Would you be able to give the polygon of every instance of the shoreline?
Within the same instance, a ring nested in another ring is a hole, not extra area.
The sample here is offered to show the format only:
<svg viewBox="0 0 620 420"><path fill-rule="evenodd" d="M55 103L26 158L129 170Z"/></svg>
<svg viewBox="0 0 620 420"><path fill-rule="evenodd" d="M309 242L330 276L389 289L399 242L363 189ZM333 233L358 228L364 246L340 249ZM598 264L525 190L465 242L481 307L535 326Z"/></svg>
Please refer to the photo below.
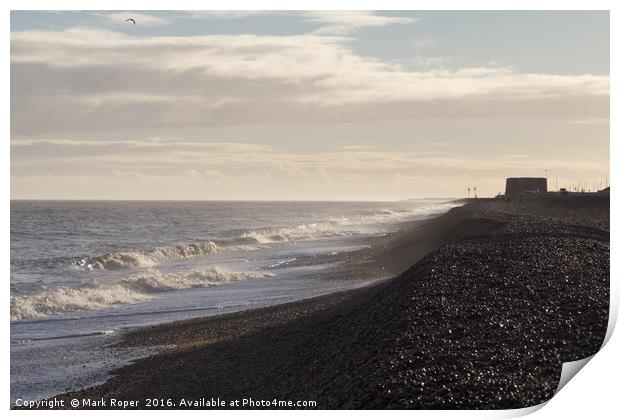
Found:
<svg viewBox="0 0 620 420"><path fill-rule="evenodd" d="M438 247L452 240L457 240L473 231L478 233L489 232L497 228L493 222L469 224L467 227L461 226L461 221L447 216L449 211L425 219L403 222L398 230L379 237L369 238L362 249L333 256L323 255L305 258L304 265L312 265L329 264L332 259L341 262L340 266L322 273L316 273L325 281L335 280L354 281L359 282L360 276L369 280L354 285L346 289L279 304L210 316L191 318L131 329L122 336L116 346L137 346L178 345L193 339L211 343L227 340L257 330L256 325L260 322L260 329L270 327L318 312L325 311L363 300L368 296L373 295L411 266ZM182 328L186 337L179 339L174 331ZM210 332L205 328L208 325L218 333ZM248 326L230 325L245 322ZM199 331L195 331L197 326L201 327ZM457 231L449 232L456 227ZM200 334L207 334L208 338Z"/></svg>
<svg viewBox="0 0 620 420"><path fill-rule="evenodd" d="M354 253L343 268L368 274L371 264L396 277L372 285L280 305L147 327L127 333L117 346L176 345L172 348L120 369L103 385L57 396L64 401L74 398L144 400L148 398L177 399L221 398L225 400L248 397L253 399L314 400L319 408L519 408L538 404L553 396L562 362L590 356L599 349L606 331L609 294L609 196L541 198L518 201L482 200L453 209L442 215L416 223L360 252Z"/></svg>

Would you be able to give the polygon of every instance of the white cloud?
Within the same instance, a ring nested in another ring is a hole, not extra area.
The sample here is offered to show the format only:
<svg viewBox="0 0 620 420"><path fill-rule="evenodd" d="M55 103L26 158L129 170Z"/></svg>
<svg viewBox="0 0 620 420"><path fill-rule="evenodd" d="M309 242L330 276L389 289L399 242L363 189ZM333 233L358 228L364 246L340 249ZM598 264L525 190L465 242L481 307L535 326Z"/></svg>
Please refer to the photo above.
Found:
<svg viewBox="0 0 620 420"><path fill-rule="evenodd" d="M429 146L434 147L438 147L443 148L452 146L454 143L450 141L430 141L426 143Z"/></svg>
<svg viewBox="0 0 620 420"><path fill-rule="evenodd" d="M43 163L53 158L53 162L63 165L86 165L91 171L118 168L126 171L135 170L143 173L154 167L160 170L191 167L195 171L198 167L223 168L241 168L248 173L277 168L295 173L320 168L331 171L342 172L383 172L416 170L425 171L430 169L441 170L491 171L522 170L536 170L542 168L572 170L576 169L597 171L601 168L601 161L584 159L579 162L549 158L534 158L527 154L507 154L490 158L474 158L470 156L457 154L436 156L421 152L386 151L358 145L345 146L335 151L311 152L294 152L260 144L195 141L135 140L108 140L104 141L61 139L23 139L10 141L13 148L34 147L46 147L45 153L39 153L40 161L30 157L26 160L31 164ZM20 157L14 155L14 163L19 165Z"/></svg>
<svg viewBox="0 0 620 420"><path fill-rule="evenodd" d="M588 119L584 119L571 121L569 124L578 125L609 125L610 121L609 118L592 118Z"/></svg>
<svg viewBox="0 0 620 420"><path fill-rule="evenodd" d="M592 75L517 74L508 68L473 68L450 71L443 69L408 71L400 65L354 54L346 37L309 35L285 36L230 35L140 37L104 30L74 28L61 31L14 31L11 36L11 101L13 134L121 129L168 128L225 124L244 124L294 122L473 116L569 116L575 119L608 118L609 76ZM335 22L364 22L368 15L330 17Z"/></svg>
<svg viewBox="0 0 620 420"><path fill-rule="evenodd" d="M409 24L417 22L420 19L414 18L385 16L381 16L369 11L308 11L303 13L307 21L316 22L326 25L313 32L316 34L346 35L358 29L374 27L381 27L396 24Z"/></svg>
<svg viewBox="0 0 620 420"><path fill-rule="evenodd" d="M347 145L342 147L341 146L340 150L369 150L376 149L376 146L362 145Z"/></svg>
<svg viewBox="0 0 620 420"><path fill-rule="evenodd" d="M437 40L433 38L414 38L409 41L409 42L413 47L418 48L424 48L433 46L437 45Z"/></svg>
<svg viewBox="0 0 620 420"><path fill-rule="evenodd" d="M182 18L203 19L207 20L224 19L240 19L248 17L265 15L284 14L288 12L282 11L254 10L203 10L205 11L196 10L194 11L179 11L177 16Z"/></svg>
<svg viewBox="0 0 620 420"><path fill-rule="evenodd" d="M304 11L298 12L292 11L270 10L258 10L254 11L246 10L211 10L209 11L182 11L177 13L175 17L182 18L203 19L207 20L224 19L228 20L259 16L282 16L287 15L299 17L307 22L317 23L323 26L312 32L315 34L346 35L351 33L358 29L374 27L380 27L397 24L411 24L420 20L416 18L389 16L381 16L372 11Z"/></svg>

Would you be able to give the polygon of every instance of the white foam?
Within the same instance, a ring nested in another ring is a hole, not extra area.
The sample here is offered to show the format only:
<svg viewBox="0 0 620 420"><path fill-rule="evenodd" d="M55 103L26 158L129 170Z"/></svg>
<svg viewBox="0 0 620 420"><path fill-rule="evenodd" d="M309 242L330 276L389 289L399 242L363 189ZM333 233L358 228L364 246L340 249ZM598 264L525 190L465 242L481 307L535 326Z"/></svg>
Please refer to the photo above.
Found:
<svg viewBox="0 0 620 420"><path fill-rule="evenodd" d="M112 270L143 267L152 267L162 262L180 260L192 257L210 255L221 251L220 247L212 241L201 243L190 243L181 245L166 247L159 247L149 251L143 252L131 252L121 251L108 253L101 256L85 258L75 263L76 266L82 267L91 270ZM237 247L230 247L234 249Z"/></svg>
<svg viewBox="0 0 620 420"><path fill-rule="evenodd" d="M104 269L108 270L129 268L142 267L149 267L155 265L156 263L153 259L146 255L138 252L113 252L98 257L82 259L76 265L86 268L90 270L97 269Z"/></svg>
<svg viewBox="0 0 620 420"><path fill-rule="evenodd" d="M92 284L85 287L77 288L64 287L31 295L11 297L11 320L34 318L83 310L98 310L121 304L131 304L150 299L154 293L165 291L176 290L217 285L250 279L257 279L275 276L271 273L262 270L237 272L215 267L204 270L166 273L151 269L141 274L123 279L117 283L109 284Z"/></svg>
<svg viewBox="0 0 620 420"><path fill-rule="evenodd" d="M430 203L426 205L407 209L389 210L391 209L382 209L372 210L358 216L348 218L334 219L343 225L366 225L390 223L415 219L422 217L429 216L445 212L458 205L452 202L441 202L439 203Z"/></svg>
<svg viewBox="0 0 620 420"><path fill-rule="evenodd" d="M251 251L264 244L336 237L343 237L361 234L378 234L383 232L386 224L422 217L446 211L456 205L448 202L446 203L433 203L419 207L398 210L382 209L372 210L360 215L336 218L329 220L286 227L268 227L252 230L237 237L215 241L193 243L155 248L146 252L132 251L117 251L94 257L85 258L75 263L76 267L84 268L90 270L113 270L133 268L145 268L154 267L162 263L224 252Z"/></svg>
<svg viewBox="0 0 620 420"><path fill-rule="evenodd" d="M177 261L200 256L206 256L222 252L228 252L249 251L257 249L256 246L249 245L248 242L257 243L257 240L248 238L238 238L235 240L223 240L221 245L212 241L196 243L190 243L172 246L162 247L158 247L148 251L143 252L131 251L120 251L108 253L100 256L84 258L74 263L75 267L91 270L114 270L134 268L145 268L154 267L165 262Z"/></svg>
<svg viewBox="0 0 620 420"><path fill-rule="evenodd" d="M178 273L165 273L155 270L149 270L136 276L130 277L122 281L125 287L140 291L151 293L160 291L184 289L189 288L223 284L250 279L254 279L274 276L272 273L258 270L254 271L246 271L236 272L215 267L204 270L196 270Z"/></svg>
<svg viewBox="0 0 620 420"><path fill-rule="evenodd" d="M295 257L289 257L270 265L269 267L272 268L276 268L289 263L296 261L298 259Z"/></svg>
<svg viewBox="0 0 620 420"><path fill-rule="evenodd" d="M21 296L12 296L10 302L11 320L17 320L40 317L48 315L83 310L90 310L101 309L120 304L136 303L149 297L137 291L128 289L120 285L114 285L106 287L100 287L96 285L91 286L77 289L65 287L33 295Z"/></svg>
<svg viewBox="0 0 620 420"><path fill-rule="evenodd" d="M284 242L309 239L318 239L326 237L350 236L360 232L348 226L343 226L339 221L333 220L323 222L303 224L291 227L285 227L263 228L242 234L242 238L251 238L262 244L277 242Z"/></svg>

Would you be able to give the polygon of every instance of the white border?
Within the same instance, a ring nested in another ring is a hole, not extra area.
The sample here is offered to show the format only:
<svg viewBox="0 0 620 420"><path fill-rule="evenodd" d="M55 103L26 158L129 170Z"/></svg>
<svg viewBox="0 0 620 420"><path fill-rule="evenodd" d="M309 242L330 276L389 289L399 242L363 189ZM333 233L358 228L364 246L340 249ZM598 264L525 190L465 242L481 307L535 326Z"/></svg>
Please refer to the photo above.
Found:
<svg viewBox="0 0 620 420"><path fill-rule="evenodd" d="M9 87L10 37L9 10L72 10L179 10L183 9L204 10L216 9L227 10L261 9L272 10L315 10L319 9L334 10L573 10L611 10L611 87L615 86L614 82L618 67L617 43L612 40L618 39L619 6L614 10L614 2L598 0L583 1L567 0L562 1L508 0L499 1L483 0L406 1L390 0L379 1L373 0L346 1L338 0L299 0L294 2L281 0L265 0L253 2L246 0L211 1L181 0L177 1L111 0L107 1L93 0L88 1L66 0L52 2L41 0L30 0L16 1L4 1L5 10L1 17L3 32L2 55L4 59L2 70L2 79L6 88L2 103L2 124L5 141L0 159L4 179L1 185L4 199L1 206L5 238L2 244L0 261L7 282L9 274L10 247L7 233L10 228L10 147L9 116L10 102ZM607 418L617 414L617 383L619 369L616 355L620 353L620 345L617 337L612 336L608 343L583 369L576 380L571 381L542 409L535 412L532 418L574 418L595 417ZM528 410L509 412L488 411L484 412L462 411L406 411L374 413L368 411L346 412L320 412L319 416L350 417L373 419L378 415L399 418L497 418L525 414ZM2 389L8 411L9 379L9 292L6 282L2 290L3 301L7 305L2 326L3 338ZM291 412L264 411L258 412L238 411L234 412L185 412L182 416L193 418L218 417L241 418L249 415L260 418L282 418L290 416ZM618 301L617 272L614 253L617 243L617 233L612 229L611 241L612 257L612 317L617 318ZM8 414L12 417L36 418L42 416L53 418L82 418L85 412L20 412L12 411ZM611 168L611 180L619 179L616 161L620 151L615 141L610 146ZM614 123L618 121L618 109L612 93L611 104L611 139L616 139L618 131ZM316 412L295 412L294 416L308 418L316 416ZM91 412L88 417L105 418L111 414L105 412ZM613 194L611 201L611 212L617 214L618 201ZM154 412L146 415L161 418L168 417L172 413ZM113 415L127 418L136 414L127 412L120 412Z"/></svg>

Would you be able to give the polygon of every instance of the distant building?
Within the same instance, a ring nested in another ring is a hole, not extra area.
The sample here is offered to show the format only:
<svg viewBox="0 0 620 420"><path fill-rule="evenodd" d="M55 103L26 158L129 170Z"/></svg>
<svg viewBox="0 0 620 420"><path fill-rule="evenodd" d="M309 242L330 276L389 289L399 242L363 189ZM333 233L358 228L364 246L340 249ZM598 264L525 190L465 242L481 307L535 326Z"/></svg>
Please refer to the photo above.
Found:
<svg viewBox="0 0 620 420"><path fill-rule="evenodd" d="M506 178L506 187L505 194L507 195L522 194L547 193L547 178L519 177L516 178Z"/></svg>

